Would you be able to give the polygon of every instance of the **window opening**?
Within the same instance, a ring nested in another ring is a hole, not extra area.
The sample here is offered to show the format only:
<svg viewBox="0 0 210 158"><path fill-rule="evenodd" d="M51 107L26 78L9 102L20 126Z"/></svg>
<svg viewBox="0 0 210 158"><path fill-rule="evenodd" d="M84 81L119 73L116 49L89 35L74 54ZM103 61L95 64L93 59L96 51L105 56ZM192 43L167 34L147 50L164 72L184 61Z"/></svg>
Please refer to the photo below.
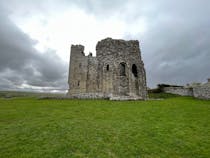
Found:
<svg viewBox="0 0 210 158"><path fill-rule="evenodd" d="M120 76L126 76L125 67L126 67L125 63L120 63Z"/></svg>
<svg viewBox="0 0 210 158"><path fill-rule="evenodd" d="M132 67L132 72L135 77L138 77L138 73L137 68L135 64L133 64Z"/></svg>
<svg viewBox="0 0 210 158"><path fill-rule="evenodd" d="M107 71L109 71L109 65L107 65L106 68Z"/></svg>

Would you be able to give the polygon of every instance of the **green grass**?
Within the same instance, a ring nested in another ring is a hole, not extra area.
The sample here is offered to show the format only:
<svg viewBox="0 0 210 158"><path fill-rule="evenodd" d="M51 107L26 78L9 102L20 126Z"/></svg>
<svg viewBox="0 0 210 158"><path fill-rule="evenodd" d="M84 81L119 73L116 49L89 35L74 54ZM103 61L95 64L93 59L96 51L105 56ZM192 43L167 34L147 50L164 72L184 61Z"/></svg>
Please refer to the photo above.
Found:
<svg viewBox="0 0 210 158"><path fill-rule="evenodd" d="M63 96L66 94L58 93L44 93L38 92L40 93L36 92L29 92L13 91L0 91L0 97L6 98L21 97L56 97Z"/></svg>
<svg viewBox="0 0 210 158"><path fill-rule="evenodd" d="M149 98L160 99L165 99L169 98L180 97L180 95L165 93L161 93L163 92L159 93L149 93Z"/></svg>
<svg viewBox="0 0 210 158"><path fill-rule="evenodd" d="M166 96L167 99L154 101L119 101L97 100L41 100L34 98L12 98L10 99L0 98L0 158L56 158L79 157L102 158L116 157L123 158L204 158L210 158L210 101L197 100L190 97Z"/></svg>

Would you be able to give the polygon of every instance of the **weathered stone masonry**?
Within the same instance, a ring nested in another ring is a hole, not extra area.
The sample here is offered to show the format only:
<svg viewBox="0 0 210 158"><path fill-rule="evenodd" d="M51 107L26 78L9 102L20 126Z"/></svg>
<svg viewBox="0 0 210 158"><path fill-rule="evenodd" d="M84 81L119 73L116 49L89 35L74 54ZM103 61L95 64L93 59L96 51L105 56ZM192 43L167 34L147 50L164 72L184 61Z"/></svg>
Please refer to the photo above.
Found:
<svg viewBox="0 0 210 158"><path fill-rule="evenodd" d="M84 46L80 45L72 45L71 48L70 62L69 75L69 81L68 79L69 86L68 97L84 98L99 98L122 99L147 99L146 80L146 76L143 62L141 58L141 54L139 46L139 42L136 40L124 41L126 40L118 40L107 38L103 40L98 42L96 46L96 57L93 57L92 54L85 56L84 51Z"/></svg>
<svg viewBox="0 0 210 158"><path fill-rule="evenodd" d="M193 88L193 91L194 97L201 99L205 99L210 100L210 79L208 79L208 82L200 85Z"/></svg>
<svg viewBox="0 0 210 158"><path fill-rule="evenodd" d="M210 80L209 78L207 83L194 83L190 85L189 83L187 86L179 86L167 85L163 84L159 85L159 89L163 92L167 93L176 94L184 96L192 96L196 98L210 100Z"/></svg>

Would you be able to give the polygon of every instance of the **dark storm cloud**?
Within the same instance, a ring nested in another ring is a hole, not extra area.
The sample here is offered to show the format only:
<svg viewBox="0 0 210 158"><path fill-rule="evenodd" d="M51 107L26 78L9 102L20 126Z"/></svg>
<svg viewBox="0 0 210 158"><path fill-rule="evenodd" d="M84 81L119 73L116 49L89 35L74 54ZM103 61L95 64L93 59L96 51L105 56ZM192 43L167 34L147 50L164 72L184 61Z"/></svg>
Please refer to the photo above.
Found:
<svg viewBox="0 0 210 158"><path fill-rule="evenodd" d="M67 76L67 66L56 54L53 50L49 50L44 53L39 52L32 47L36 44L36 41L32 40L11 22L4 13L4 16L0 15L0 65L0 89L19 89L24 88L24 85L40 87L47 87L51 88L64 89L66 88L66 84L65 84Z"/></svg>

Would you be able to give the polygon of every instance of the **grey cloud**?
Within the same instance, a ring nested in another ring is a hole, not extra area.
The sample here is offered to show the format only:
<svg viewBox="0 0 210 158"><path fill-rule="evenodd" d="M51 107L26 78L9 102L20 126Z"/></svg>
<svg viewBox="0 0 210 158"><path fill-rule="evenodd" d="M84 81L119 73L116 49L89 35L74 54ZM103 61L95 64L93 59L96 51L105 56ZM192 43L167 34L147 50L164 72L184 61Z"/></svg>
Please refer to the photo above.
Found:
<svg viewBox="0 0 210 158"><path fill-rule="evenodd" d="M49 50L44 53L40 53L32 47L37 42L31 39L18 28L5 16L0 15L0 48L0 76L1 80L0 89L18 89L24 84L29 86L44 87L51 87L51 89L67 89L66 81L67 79L67 63L63 62L56 54L53 50Z"/></svg>
<svg viewBox="0 0 210 158"><path fill-rule="evenodd" d="M196 3L193 1L187 1L192 3L183 2L183 3L176 1L176 4L168 3L168 7L166 6L160 9L156 19L151 23L147 33L143 35L140 39L142 43L144 57L147 70L147 74L150 85L154 86L159 83L181 84L185 84L191 82L204 82L210 75L210 49L209 45L210 41L210 23L205 13L210 12L209 7L210 2L204 1L197 1Z"/></svg>

